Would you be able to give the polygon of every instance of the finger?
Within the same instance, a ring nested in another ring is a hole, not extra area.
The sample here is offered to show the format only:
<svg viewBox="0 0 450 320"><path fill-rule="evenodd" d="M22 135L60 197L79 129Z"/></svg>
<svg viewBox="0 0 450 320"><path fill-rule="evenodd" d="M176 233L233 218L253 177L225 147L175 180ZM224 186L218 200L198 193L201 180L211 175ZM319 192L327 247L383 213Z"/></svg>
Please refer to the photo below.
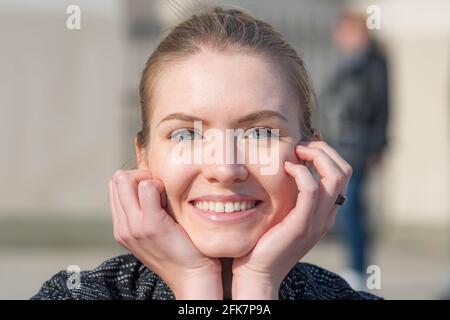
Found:
<svg viewBox="0 0 450 320"><path fill-rule="evenodd" d="M137 195L137 187L140 181L144 180L145 179L151 179L152 175L150 171L148 170L141 169L138 169L134 170L119 170L115 172L113 176L113 180L115 183L120 182L119 179L123 182L129 182L128 186L132 188L132 193L136 195ZM139 205L139 204L136 198L136 200L135 205Z"/></svg>
<svg viewBox="0 0 450 320"><path fill-rule="evenodd" d="M151 179L152 175L150 171L148 170L141 169L138 169L134 170L119 170L114 173L113 177L113 181L116 183L121 181L124 182L129 182L128 186L132 188L133 192L132 193L137 195L137 186L139 182L145 179ZM139 204L136 199L135 205L139 205Z"/></svg>
<svg viewBox="0 0 450 320"><path fill-rule="evenodd" d="M314 166L317 170L321 177L320 182L324 187L328 194L332 195L335 194L336 196L340 192L345 188L346 178L344 174L333 159L324 151L318 148L308 147L299 145L296 149L296 153L299 158L312 162Z"/></svg>
<svg viewBox="0 0 450 320"><path fill-rule="evenodd" d="M278 255L266 257L268 264L279 259L285 252L295 252L303 256L304 252L297 252L302 248L309 247L312 242L311 231L311 221L314 214L317 203L317 183L312 176L308 168L303 165L297 165L287 160L284 165L286 172L294 178L299 192L297 196L296 205L285 217L282 221L273 227L263 235L264 239L263 243L270 243L272 249L276 250ZM302 257L293 257L291 253L288 257L283 257L284 260L294 258L296 261Z"/></svg>
<svg viewBox="0 0 450 320"><path fill-rule="evenodd" d="M330 155L323 150L319 148L314 147L310 147L303 145L296 145L296 154L300 159L298 160L304 160L311 161L319 173L323 178L332 179L336 177L343 177L344 174L340 168Z"/></svg>
<svg viewBox="0 0 450 320"><path fill-rule="evenodd" d="M324 141L306 141L299 144L308 146L320 148L324 150L336 163L340 168L342 172L346 175L348 179L346 180L349 180L352 174L353 170L349 163L344 159L342 157L340 154Z"/></svg>
<svg viewBox="0 0 450 320"><path fill-rule="evenodd" d="M150 179L141 181L138 186L138 198L140 203L143 216L143 223L148 226L162 226L166 223L171 223L167 221L172 219L168 214L163 208L163 205L166 200L165 195L164 185L160 181L156 179Z"/></svg>
<svg viewBox="0 0 450 320"><path fill-rule="evenodd" d="M331 156L321 148L303 146L299 146L296 148L297 154L307 160L312 161L314 165L322 176L326 176L319 183L319 199L317 209L317 213L314 218L314 228L316 228L318 233L319 233L327 229L328 221L333 220L337 212L337 206L335 203L337 196L340 193L344 194L347 189L348 181L349 177L343 173Z"/></svg>
<svg viewBox="0 0 450 320"><path fill-rule="evenodd" d="M285 164L285 171L294 178L299 191L296 202L296 205L292 212L287 215L283 221L286 225L290 226L296 230L296 233L305 231L308 227L312 219L312 217L316 209L318 197L318 191L319 191L317 183L312 176L311 173L306 166L293 164L292 162L286 161Z"/></svg>
<svg viewBox="0 0 450 320"><path fill-rule="evenodd" d="M127 219L129 230L131 235L136 235L140 233L139 230L141 230L142 222L142 215L137 193L137 185L136 174L127 173L123 172L114 176L115 185L117 190L118 197L123 210L125 213Z"/></svg>
<svg viewBox="0 0 450 320"><path fill-rule="evenodd" d="M143 169L135 169L133 170L117 170L114 174L113 176L116 176L124 174L130 175L134 180L135 178L136 183L138 183L144 179L150 179L152 178L152 174L149 170Z"/></svg>
<svg viewBox="0 0 450 320"><path fill-rule="evenodd" d="M129 229L126 215L120 203L120 200L117 191L116 183L112 182L113 201L116 212L116 214L118 225L117 231L118 231L120 239L124 242L127 242L130 238L130 233Z"/></svg>
<svg viewBox="0 0 450 320"><path fill-rule="evenodd" d="M111 213L112 214L113 230L114 237L116 241L120 241L120 239L118 227L119 226L118 215L115 205L114 201L113 184L111 179L108 184L108 188L109 202Z"/></svg>

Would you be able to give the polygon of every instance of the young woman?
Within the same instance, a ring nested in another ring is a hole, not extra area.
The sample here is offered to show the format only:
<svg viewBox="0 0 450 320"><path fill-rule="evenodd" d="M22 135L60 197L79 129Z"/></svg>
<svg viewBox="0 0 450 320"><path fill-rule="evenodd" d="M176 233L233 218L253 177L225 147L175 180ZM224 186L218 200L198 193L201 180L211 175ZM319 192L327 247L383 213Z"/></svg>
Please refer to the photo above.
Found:
<svg viewBox="0 0 450 320"><path fill-rule="evenodd" d="M313 265L298 262L333 225L338 206L343 204L352 169L343 158L321 139L310 123L314 106L314 94L302 60L294 49L268 24L238 10L228 10L217 7L177 25L151 55L143 72L140 87L142 127L135 140L138 169L116 172L108 184L115 239L129 250L132 254L112 258L93 270L81 272L81 285L70 290L67 285L68 274L62 271L46 282L33 299L372 299L378 298L368 293L355 291L339 276ZM229 131L238 132L232 139L238 146L226 144L222 139L209 139L207 133L222 137ZM263 151L271 161L249 161L255 150ZM180 161L180 155L201 154L200 161ZM205 154L209 155L220 161L205 161ZM240 156L242 161L225 161L225 154L234 160ZM315 179L311 171L316 171L321 179ZM269 163L272 170L264 170Z"/></svg>

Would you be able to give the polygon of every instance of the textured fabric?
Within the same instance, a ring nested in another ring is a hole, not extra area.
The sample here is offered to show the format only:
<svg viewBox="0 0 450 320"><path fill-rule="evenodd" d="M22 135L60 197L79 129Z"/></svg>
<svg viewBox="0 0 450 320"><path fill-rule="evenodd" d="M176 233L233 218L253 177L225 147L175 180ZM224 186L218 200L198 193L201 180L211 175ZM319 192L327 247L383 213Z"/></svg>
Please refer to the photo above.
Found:
<svg viewBox="0 0 450 320"><path fill-rule="evenodd" d="M132 299L141 300L145 299L158 300L169 300L175 298L172 292L165 282L145 266L132 254L115 257L104 262L93 270L81 272L81 284L79 288L69 289L67 285L67 280L70 275L65 271L61 271L45 282L39 292L30 299L36 300L65 300L69 299L82 300L99 300ZM342 278L335 274L313 265L305 263L297 263L283 281L279 293L279 299L284 300L311 299L381 299L376 296L363 292L354 291Z"/></svg>

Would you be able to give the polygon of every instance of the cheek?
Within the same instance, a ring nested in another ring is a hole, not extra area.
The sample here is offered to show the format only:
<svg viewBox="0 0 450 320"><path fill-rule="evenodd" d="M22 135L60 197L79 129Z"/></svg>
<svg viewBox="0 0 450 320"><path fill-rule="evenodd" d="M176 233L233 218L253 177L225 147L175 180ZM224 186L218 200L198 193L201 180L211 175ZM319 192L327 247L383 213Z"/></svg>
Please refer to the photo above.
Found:
<svg viewBox="0 0 450 320"><path fill-rule="evenodd" d="M269 216L271 221L270 224L271 226L281 221L289 212L295 205L298 193L298 191L294 179L286 173L283 168L283 171L280 170L280 172L274 176L262 178L261 183L267 192L270 199L271 211L272 211Z"/></svg>
<svg viewBox="0 0 450 320"><path fill-rule="evenodd" d="M149 157L149 159L153 159L149 163L149 168L155 178L161 180L164 185L168 203L167 211L175 220L181 211L181 205L184 200L185 202L186 191L188 188L190 182L196 173L196 169L192 166L181 164L174 164L170 161L169 152L161 152Z"/></svg>
<svg viewBox="0 0 450 320"><path fill-rule="evenodd" d="M298 189L294 179L284 170L284 162L287 160L295 163L299 163L294 150L295 144L282 144L279 149L278 170L272 175L260 175L260 182L266 191L270 198L270 200L274 213L272 217L273 220L271 224L277 223L283 219L295 205L298 193Z"/></svg>

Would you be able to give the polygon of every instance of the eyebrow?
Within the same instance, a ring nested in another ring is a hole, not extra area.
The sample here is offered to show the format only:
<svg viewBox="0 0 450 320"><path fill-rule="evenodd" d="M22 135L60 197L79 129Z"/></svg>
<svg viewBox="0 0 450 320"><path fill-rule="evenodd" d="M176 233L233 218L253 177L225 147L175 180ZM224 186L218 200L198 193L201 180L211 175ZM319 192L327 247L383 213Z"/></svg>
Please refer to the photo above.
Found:
<svg viewBox="0 0 450 320"><path fill-rule="evenodd" d="M237 124L241 124L276 118L280 119L283 121L288 122L287 118L277 112L270 110L262 110L249 114L238 120ZM194 116L185 113L181 113L172 113L165 117L159 122L158 127L162 123L166 121L173 120L185 121L186 122L201 121L208 125L208 122L198 117Z"/></svg>
<svg viewBox="0 0 450 320"><path fill-rule="evenodd" d="M178 113L174 113L170 114L162 119L159 123L158 126L162 123L166 121L175 120L183 121L187 122L200 121L205 122L206 125L209 123L198 117L190 115L185 113L181 113L177 112Z"/></svg>
<svg viewBox="0 0 450 320"><path fill-rule="evenodd" d="M281 119L283 121L288 122L288 121L284 116L277 112L269 110L261 110L263 111L258 111L245 116L238 121L239 124L253 122L264 120L267 120L275 118Z"/></svg>

